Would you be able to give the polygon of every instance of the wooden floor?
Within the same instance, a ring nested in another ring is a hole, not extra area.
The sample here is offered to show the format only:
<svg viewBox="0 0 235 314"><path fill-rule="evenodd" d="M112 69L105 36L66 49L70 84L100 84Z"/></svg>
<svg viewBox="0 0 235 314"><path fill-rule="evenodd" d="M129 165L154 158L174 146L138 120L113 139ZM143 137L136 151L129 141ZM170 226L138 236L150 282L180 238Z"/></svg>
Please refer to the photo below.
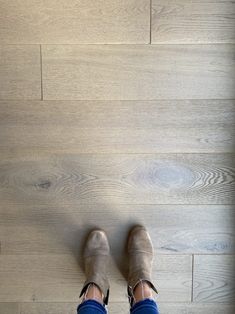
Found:
<svg viewBox="0 0 235 314"><path fill-rule="evenodd" d="M0 0L0 280L0 314L75 314L84 277L81 254L84 238L91 229L98 226L107 230L112 250L110 314L128 313L125 278L127 270L125 251L125 241L130 227L137 223L145 224L151 234L155 250L153 277L159 292L158 300L161 314L235 314L235 99L235 2L227 0L98 0L94 1L80 0L21 1Z"/></svg>

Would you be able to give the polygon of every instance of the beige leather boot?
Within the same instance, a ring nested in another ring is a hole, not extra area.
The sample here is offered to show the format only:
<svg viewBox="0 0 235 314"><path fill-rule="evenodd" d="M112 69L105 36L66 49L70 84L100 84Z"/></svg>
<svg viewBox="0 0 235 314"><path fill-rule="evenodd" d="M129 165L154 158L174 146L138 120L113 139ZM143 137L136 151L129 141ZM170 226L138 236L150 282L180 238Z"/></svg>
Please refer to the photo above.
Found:
<svg viewBox="0 0 235 314"><path fill-rule="evenodd" d="M151 275L152 266L153 260L153 248L152 244L151 239L146 229L142 226L135 226L131 231L129 235L127 248L129 260L128 288L128 295L132 306L134 299L134 295L133 293L135 288L140 281L146 281L153 290L158 293L155 287L152 282Z"/></svg>
<svg viewBox="0 0 235 314"><path fill-rule="evenodd" d="M84 257L86 280L83 287L81 292L80 297L85 293L87 288L88 288L89 284L93 283L99 287L104 296L104 304L108 304L109 290L108 271L110 256L110 249L107 237L104 231L100 230L95 230L90 233L86 242L84 253Z"/></svg>

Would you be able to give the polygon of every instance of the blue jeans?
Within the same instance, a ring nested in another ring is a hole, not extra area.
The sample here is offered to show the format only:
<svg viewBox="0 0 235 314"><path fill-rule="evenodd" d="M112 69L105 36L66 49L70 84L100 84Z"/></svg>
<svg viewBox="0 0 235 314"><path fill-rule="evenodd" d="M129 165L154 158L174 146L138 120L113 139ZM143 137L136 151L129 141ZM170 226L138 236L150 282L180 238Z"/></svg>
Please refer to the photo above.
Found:
<svg viewBox="0 0 235 314"><path fill-rule="evenodd" d="M154 300L146 299L145 300L138 302L130 309L130 313L133 314L159 314L158 306ZM77 313L80 314L107 314L106 308L98 302L94 300L87 300L80 304L77 309Z"/></svg>

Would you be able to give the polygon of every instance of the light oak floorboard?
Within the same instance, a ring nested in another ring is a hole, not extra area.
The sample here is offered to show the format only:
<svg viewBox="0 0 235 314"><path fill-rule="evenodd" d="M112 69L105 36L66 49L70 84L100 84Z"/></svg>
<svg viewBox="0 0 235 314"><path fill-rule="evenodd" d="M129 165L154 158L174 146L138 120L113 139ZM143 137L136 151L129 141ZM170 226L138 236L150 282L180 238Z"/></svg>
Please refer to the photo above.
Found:
<svg viewBox="0 0 235 314"><path fill-rule="evenodd" d="M234 83L235 79L234 45L107 45L44 45L42 51L44 99L51 100L55 99L66 100L72 99L83 100L95 100L99 99L108 100L140 100L163 99L235 99Z"/></svg>
<svg viewBox="0 0 235 314"><path fill-rule="evenodd" d="M35 0L27 1L0 0L0 5L1 9L0 16L0 41L3 43L21 43L25 44L44 43L58 44L91 43L149 43L150 37L150 0L108 0L104 1L100 0L93 1L81 0L61 0L39 1Z"/></svg>
<svg viewBox="0 0 235 314"><path fill-rule="evenodd" d="M25 154L2 154L2 159L0 163L0 197L2 201L25 204L45 204L58 201L65 204L77 203L82 204L105 202L111 203L116 202L120 204L234 204L234 155L224 154L161 154L157 155L141 154L122 155L72 154L40 154L40 151L32 151Z"/></svg>
<svg viewBox="0 0 235 314"><path fill-rule="evenodd" d="M84 275L79 266L76 259L73 255L51 255L0 255L0 278L3 288L0 289L0 301L19 302L17 301L26 302L33 301L38 302L42 301L51 302L78 302L78 297L83 283L85 279ZM172 256L168 255L160 255L156 260L153 267L153 279L161 292L159 295L159 300L168 300L174 302L189 302L191 295L191 279L192 265L191 256L176 255ZM112 301L127 301L126 282L113 261L110 268L111 295Z"/></svg>
<svg viewBox="0 0 235 314"><path fill-rule="evenodd" d="M74 127L77 125L82 128L92 128L100 129L104 128L111 129L122 129L129 128L152 129L160 127L164 128L167 126L177 128L181 122L182 127L204 127L208 124L214 127L219 127L223 126L230 127L235 124L235 100L203 100L164 100L142 101L113 101L109 100L105 101L89 101L85 100L79 101L31 101L33 100L25 101L21 100L11 101L0 101L0 110L1 126L10 127L11 125L18 126L37 126L43 124L56 126L61 125Z"/></svg>
<svg viewBox="0 0 235 314"><path fill-rule="evenodd" d="M215 256L211 255L205 256L201 255L197 256L197 254L194 258L194 277L193 284L194 282L193 293L193 300L196 302L202 302L208 303L212 302L229 303L234 303L235 297L235 274L234 270L235 260L235 256L229 255L219 255Z"/></svg>
<svg viewBox="0 0 235 314"><path fill-rule="evenodd" d="M152 0L152 43L164 43L168 44L191 43L235 43L235 16L235 5L233 1L227 0L216 0L212 1L206 0L194 0L190 1L186 0Z"/></svg>
<svg viewBox="0 0 235 314"><path fill-rule="evenodd" d="M83 239L89 230L98 227L103 229L107 232L113 252L117 255L122 256L129 230L134 224L141 224L147 227L152 239L156 254L202 253L217 254L235 254L235 233L234 229L235 215L234 206L202 205L197 206L187 205L119 205L114 203L86 205L75 204L64 205L57 201L53 204L41 205L9 204L1 201L0 208L0 226L1 254L26 254L73 253L77 256L81 249L81 244L77 239Z"/></svg>
<svg viewBox="0 0 235 314"><path fill-rule="evenodd" d="M21 314L20 311L20 305L17 303L11 303L3 302L1 303L0 301L0 314Z"/></svg>
<svg viewBox="0 0 235 314"><path fill-rule="evenodd" d="M0 99L41 99L41 81L40 58L40 49L39 45L0 45Z"/></svg>
<svg viewBox="0 0 235 314"><path fill-rule="evenodd" d="M165 303L160 303L159 305L160 313L163 314L215 314L222 314L220 313L227 314L234 314L235 310L235 306L234 305L226 304L213 303L209 304L197 304L193 303L189 304L181 304L173 303L175 304Z"/></svg>
<svg viewBox="0 0 235 314"><path fill-rule="evenodd" d="M29 149L33 148L42 151L62 152L66 151L82 153L162 153L193 152L197 153L226 152L234 152L235 124L235 102L231 100L192 100L190 101L13 101L0 101L0 148L5 151Z"/></svg>
<svg viewBox="0 0 235 314"><path fill-rule="evenodd" d="M32 302L21 303L20 306L21 310L21 314L71 314L76 314L76 310L78 305L80 301L73 303L67 303L61 302L57 303L51 302L50 303L46 302L40 303L41 302L30 303ZM109 308L110 310L110 305Z"/></svg>

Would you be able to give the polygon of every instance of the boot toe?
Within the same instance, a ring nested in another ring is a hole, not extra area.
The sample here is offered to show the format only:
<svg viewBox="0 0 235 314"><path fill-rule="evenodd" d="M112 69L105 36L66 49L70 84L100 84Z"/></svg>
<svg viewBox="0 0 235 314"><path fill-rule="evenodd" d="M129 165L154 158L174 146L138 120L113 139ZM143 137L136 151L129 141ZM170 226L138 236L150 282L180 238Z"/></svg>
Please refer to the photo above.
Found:
<svg viewBox="0 0 235 314"><path fill-rule="evenodd" d="M128 252L130 253L134 251L137 253L139 251L143 251L151 253L153 253L153 249L152 242L150 236L145 227L141 226L135 226L131 231L129 236L128 245Z"/></svg>
<svg viewBox="0 0 235 314"><path fill-rule="evenodd" d="M110 250L109 245L109 243L106 234L103 230L93 230L89 235L85 246L84 255L85 257L89 256L98 255L109 255Z"/></svg>

